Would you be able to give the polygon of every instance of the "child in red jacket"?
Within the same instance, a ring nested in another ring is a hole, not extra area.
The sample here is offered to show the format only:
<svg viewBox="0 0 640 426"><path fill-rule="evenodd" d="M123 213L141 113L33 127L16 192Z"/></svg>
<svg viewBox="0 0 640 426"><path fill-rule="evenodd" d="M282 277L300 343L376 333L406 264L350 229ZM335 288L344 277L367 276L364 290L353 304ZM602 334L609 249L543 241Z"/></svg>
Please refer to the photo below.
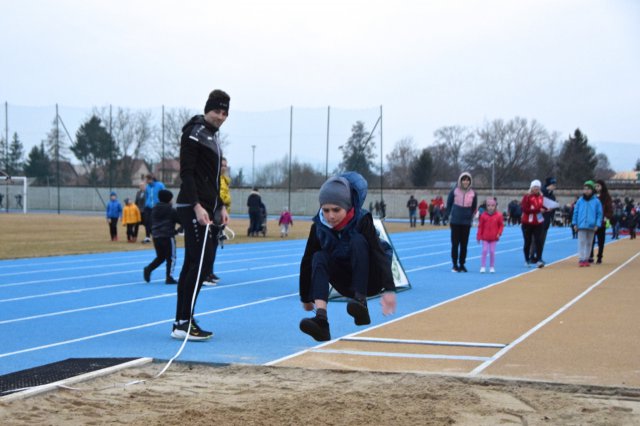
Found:
<svg viewBox="0 0 640 426"><path fill-rule="evenodd" d="M490 273L495 273L495 253L496 245L503 231L504 227L503 217L501 213L496 212L497 202L493 197L486 200L486 209L479 218L479 224L477 232L477 238L478 242L482 241L482 245L481 266L480 273L486 273L486 258L488 252L490 259Z"/></svg>

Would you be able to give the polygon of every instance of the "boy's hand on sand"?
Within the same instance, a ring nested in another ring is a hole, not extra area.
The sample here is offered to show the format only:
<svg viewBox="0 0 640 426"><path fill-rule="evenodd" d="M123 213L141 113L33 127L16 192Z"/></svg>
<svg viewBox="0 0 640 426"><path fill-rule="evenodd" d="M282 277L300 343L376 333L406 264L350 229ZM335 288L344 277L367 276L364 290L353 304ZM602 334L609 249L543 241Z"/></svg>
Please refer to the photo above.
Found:
<svg viewBox="0 0 640 426"><path fill-rule="evenodd" d="M384 316L390 315L395 313L397 304L396 299L396 292L384 292L381 299L382 312Z"/></svg>
<svg viewBox="0 0 640 426"><path fill-rule="evenodd" d="M303 305L303 309L306 311L313 311L314 307L314 303L310 302L305 302L301 305Z"/></svg>

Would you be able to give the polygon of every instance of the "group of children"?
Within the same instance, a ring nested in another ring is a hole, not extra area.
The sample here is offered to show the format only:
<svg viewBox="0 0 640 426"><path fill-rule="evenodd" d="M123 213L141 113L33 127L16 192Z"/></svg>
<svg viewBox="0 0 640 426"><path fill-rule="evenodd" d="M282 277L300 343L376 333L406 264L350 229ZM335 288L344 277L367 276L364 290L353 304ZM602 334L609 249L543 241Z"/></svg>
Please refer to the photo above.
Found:
<svg viewBox="0 0 640 426"><path fill-rule="evenodd" d="M124 199L125 206L123 208L119 201L115 192L110 192L110 199L106 207L106 217L110 233L111 241L118 241L118 235L117 224L119 219L122 219L122 226L126 227L127 242L133 243L137 241L138 232L140 224L142 224L142 216L138 207L128 198Z"/></svg>

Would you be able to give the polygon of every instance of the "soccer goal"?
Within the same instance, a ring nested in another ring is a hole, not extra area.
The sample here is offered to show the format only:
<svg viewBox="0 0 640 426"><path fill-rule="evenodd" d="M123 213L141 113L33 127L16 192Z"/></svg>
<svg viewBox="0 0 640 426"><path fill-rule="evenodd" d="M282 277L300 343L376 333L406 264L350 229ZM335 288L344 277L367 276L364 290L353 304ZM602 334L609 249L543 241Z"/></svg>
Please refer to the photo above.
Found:
<svg viewBox="0 0 640 426"><path fill-rule="evenodd" d="M23 176L8 176L0 176L0 210L4 210L8 212L12 210L22 210L23 213L27 214L27 177Z"/></svg>

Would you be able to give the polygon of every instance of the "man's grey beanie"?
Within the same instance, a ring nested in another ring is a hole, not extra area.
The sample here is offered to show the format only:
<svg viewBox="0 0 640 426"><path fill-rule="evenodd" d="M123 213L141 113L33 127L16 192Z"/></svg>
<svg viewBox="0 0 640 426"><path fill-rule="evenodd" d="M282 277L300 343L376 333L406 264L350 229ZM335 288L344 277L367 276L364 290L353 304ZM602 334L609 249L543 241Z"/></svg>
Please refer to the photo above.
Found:
<svg viewBox="0 0 640 426"><path fill-rule="evenodd" d="M349 182L343 177L336 176L328 179L321 187L319 193L319 202L321 206L325 204L333 204L348 210L352 208L351 193Z"/></svg>

